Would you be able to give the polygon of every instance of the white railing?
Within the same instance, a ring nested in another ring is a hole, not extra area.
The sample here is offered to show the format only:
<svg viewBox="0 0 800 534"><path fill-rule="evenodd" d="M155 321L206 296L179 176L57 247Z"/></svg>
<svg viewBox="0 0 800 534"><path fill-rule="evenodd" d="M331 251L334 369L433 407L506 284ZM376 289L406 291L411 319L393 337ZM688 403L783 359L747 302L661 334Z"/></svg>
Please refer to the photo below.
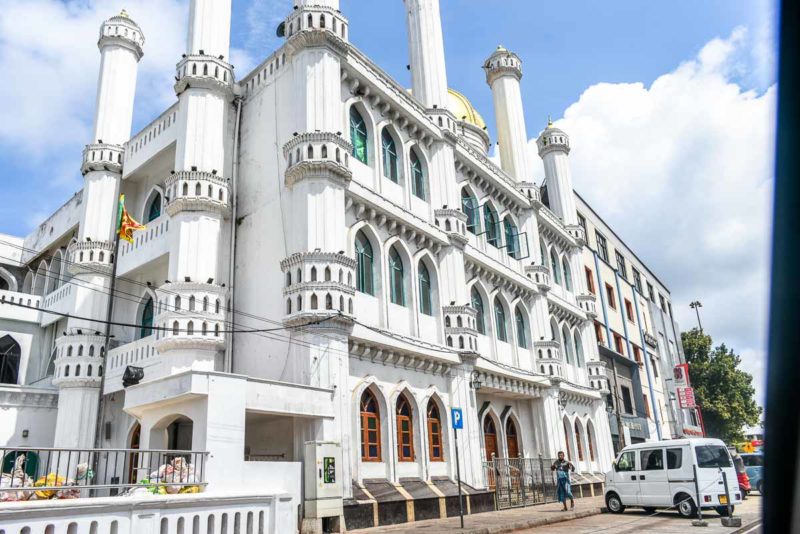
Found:
<svg viewBox="0 0 800 534"><path fill-rule="evenodd" d="M48 294L43 298L41 306L43 310L49 310L61 313L72 313L74 306L74 298L75 289L72 283L67 282L60 287ZM43 312L41 318L41 322L42 326L46 326L64 317L57 314L50 314Z"/></svg>
<svg viewBox="0 0 800 534"><path fill-rule="evenodd" d="M125 144L125 162L122 176L126 177L134 171L141 165L163 149L176 139L176 127L178 104L176 103L168 109L161 115Z"/></svg>
<svg viewBox="0 0 800 534"><path fill-rule="evenodd" d="M169 251L168 235L170 230L170 217L164 214L159 217L147 223L144 231L135 232L133 243L124 242L120 243L118 274L123 275L143 265L160 257Z"/></svg>
<svg viewBox="0 0 800 534"><path fill-rule="evenodd" d="M139 534L143 533L178 534L287 534L297 532L296 505L288 495L251 494L214 495L213 494L151 495L144 497L107 497L91 499L55 500L0 504L0 534Z"/></svg>
<svg viewBox="0 0 800 534"><path fill-rule="evenodd" d="M22 306L30 306L36 308L40 307L42 297L36 295L5 290L0 290L0 318L29 322L39 322L39 311L34 309L28 308ZM20 304L20 306L14 304Z"/></svg>
<svg viewBox="0 0 800 534"><path fill-rule="evenodd" d="M115 348L109 351L107 361L107 370L105 386L105 394L111 393L122 389L122 375L125 369L129 365L146 368L155 366L160 363L159 354L155 347L156 334L148 336ZM156 378L152 372L146 372L148 379Z"/></svg>

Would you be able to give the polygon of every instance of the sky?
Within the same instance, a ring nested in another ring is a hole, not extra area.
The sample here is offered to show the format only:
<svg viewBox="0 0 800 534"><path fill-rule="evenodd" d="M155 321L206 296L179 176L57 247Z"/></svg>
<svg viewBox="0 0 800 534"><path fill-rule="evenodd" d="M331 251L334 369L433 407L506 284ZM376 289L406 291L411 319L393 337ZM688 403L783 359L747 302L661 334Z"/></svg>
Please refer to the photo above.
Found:
<svg viewBox="0 0 800 534"><path fill-rule="evenodd" d="M441 0L449 85L468 96L487 121L492 139L496 141L491 94L480 65L500 43L523 59L522 91L529 138L535 139L549 116L571 136L570 158L575 188L671 290L675 315L684 330L697 324L688 302L700 299L704 330L742 355L745 369L755 375L759 400L763 400L772 204L776 77L776 8L773 0L640 1ZM147 39L140 67L134 117L134 132L146 125L174 101L173 69L185 46L188 0L0 0L0 71L15 83L0 84L0 157L3 208L0 212L0 233L26 235L81 187L81 149L91 136L99 59L96 43L99 23L124 7L141 26ZM342 0L341 10L350 21L350 40L401 83L410 86L404 6L402 0ZM240 78L278 46L275 27L291 10L292 0L233 0L231 59ZM540 182L544 173L532 143L531 156Z"/></svg>

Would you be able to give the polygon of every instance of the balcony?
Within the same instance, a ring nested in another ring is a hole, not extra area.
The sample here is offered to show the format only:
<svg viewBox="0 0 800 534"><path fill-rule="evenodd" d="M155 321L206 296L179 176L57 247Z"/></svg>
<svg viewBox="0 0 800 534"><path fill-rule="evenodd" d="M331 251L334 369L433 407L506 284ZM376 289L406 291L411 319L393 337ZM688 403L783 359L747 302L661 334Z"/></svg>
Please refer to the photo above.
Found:
<svg viewBox="0 0 800 534"><path fill-rule="evenodd" d="M168 109L159 117L143 129L129 141L125 145L125 152L123 174L123 178L128 178L145 163L176 141L177 135L176 121L178 104L176 103Z"/></svg>
<svg viewBox="0 0 800 534"><path fill-rule="evenodd" d="M576 299L579 306L582 309L589 319L594 319L598 316L597 312L596 301L596 296L593 294L583 294L577 296Z"/></svg>
<svg viewBox="0 0 800 534"><path fill-rule="evenodd" d="M170 217L165 214L146 224L146 230L134 233L134 243L121 242L119 253L118 275L123 276L140 267L161 257L169 252Z"/></svg>
<svg viewBox="0 0 800 534"><path fill-rule="evenodd" d="M533 343L536 356L536 362L540 373L551 376L564 377L563 368L563 359L560 352L560 342L553 340L540 340Z"/></svg>
<svg viewBox="0 0 800 534"><path fill-rule="evenodd" d="M39 310L15 305L20 304L38 309L42 300L41 296L5 290L0 290L0 318L18 321L35 323L39 322Z"/></svg>
<svg viewBox="0 0 800 534"><path fill-rule="evenodd" d="M588 372L588 377L591 387L603 393L607 393L610 391L607 373L608 373L606 361L590 361L586 364Z"/></svg>
<svg viewBox="0 0 800 534"><path fill-rule="evenodd" d="M146 380L150 380L160 377L162 373L157 369L161 362L158 352L155 347L156 335L154 334L117 347L109 351L107 361L107 372L104 392L108 394L122 390L122 376L127 366L131 365L144 368Z"/></svg>
<svg viewBox="0 0 800 534"><path fill-rule="evenodd" d="M552 287L549 268L543 265L528 265L524 267L525 275L535 283L540 292L548 292Z"/></svg>
<svg viewBox="0 0 800 534"><path fill-rule="evenodd" d="M567 231L575 240L580 246L586 245L586 232L584 228L580 225L566 225L565 227Z"/></svg>
<svg viewBox="0 0 800 534"><path fill-rule="evenodd" d="M42 309L60 313L72 313L74 310L75 294L76 292L74 284L66 283L62 286L57 288L42 299L41 304ZM41 317L41 326L47 326L62 318L63 316L56 314L47 313L43 311Z"/></svg>

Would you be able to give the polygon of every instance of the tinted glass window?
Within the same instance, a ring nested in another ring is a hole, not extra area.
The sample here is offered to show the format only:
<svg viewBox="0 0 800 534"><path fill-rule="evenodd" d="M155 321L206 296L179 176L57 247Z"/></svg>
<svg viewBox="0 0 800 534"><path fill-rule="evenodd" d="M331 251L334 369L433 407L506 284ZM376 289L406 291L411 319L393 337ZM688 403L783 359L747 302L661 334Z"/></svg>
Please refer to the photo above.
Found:
<svg viewBox="0 0 800 534"><path fill-rule="evenodd" d="M758 467L763 466L763 456L759 455L742 455L742 459L745 466L750 467Z"/></svg>
<svg viewBox="0 0 800 534"><path fill-rule="evenodd" d="M641 470L664 470L663 453L663 449L656 449L654 450L645 450L641 451L640 462Z"/></svg>
<svg viewBox="0 0 800 534"><path fill-rule="evenodd" d="M726 447L718 445L701 445L699 446L695 446L695 450L697 457L698 467L703 468L733 467L728 451Z"/></svg>
<svg viewBox="0 0 800 534"><path fill-rule="evenodd" d="M622 454L619 459L617 463L617 471L635 471L635 451L630 451Z"/></svg>
<svg viewBox="0 0 800 534"><path fill-rule="evenodd" d="M683 450L679 448L675 449L667 449L666 453L667 457L667 469L678 469L682 467L682 454Z"/></svg>

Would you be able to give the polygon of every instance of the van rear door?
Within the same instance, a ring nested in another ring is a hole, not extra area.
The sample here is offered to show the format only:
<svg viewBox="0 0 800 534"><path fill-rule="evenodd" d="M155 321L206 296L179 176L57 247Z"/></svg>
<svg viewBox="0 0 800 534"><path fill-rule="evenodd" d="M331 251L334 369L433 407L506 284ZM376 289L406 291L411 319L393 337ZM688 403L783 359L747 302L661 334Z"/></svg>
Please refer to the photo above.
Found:
<svg viewBox="0 0 800 534"><path fill-rule="evenodd" d="M640 503L644 506L669 506L672 504L664 458L664 449L660 448L639 450L640 456L639 487L640 493Z"/></svg>
<svg viewBox="0 0 800 534"><path fill-rule="evenodd" d="M698 473L698 485L702 496L709 495L711 500L702 499L705 506L717 506L725 504L726 499L721 471L725 472L732 500L735 502L734 494L739 493L738 478L727 448L723 444L708 443L694 446L697 461Z"/></svg>

